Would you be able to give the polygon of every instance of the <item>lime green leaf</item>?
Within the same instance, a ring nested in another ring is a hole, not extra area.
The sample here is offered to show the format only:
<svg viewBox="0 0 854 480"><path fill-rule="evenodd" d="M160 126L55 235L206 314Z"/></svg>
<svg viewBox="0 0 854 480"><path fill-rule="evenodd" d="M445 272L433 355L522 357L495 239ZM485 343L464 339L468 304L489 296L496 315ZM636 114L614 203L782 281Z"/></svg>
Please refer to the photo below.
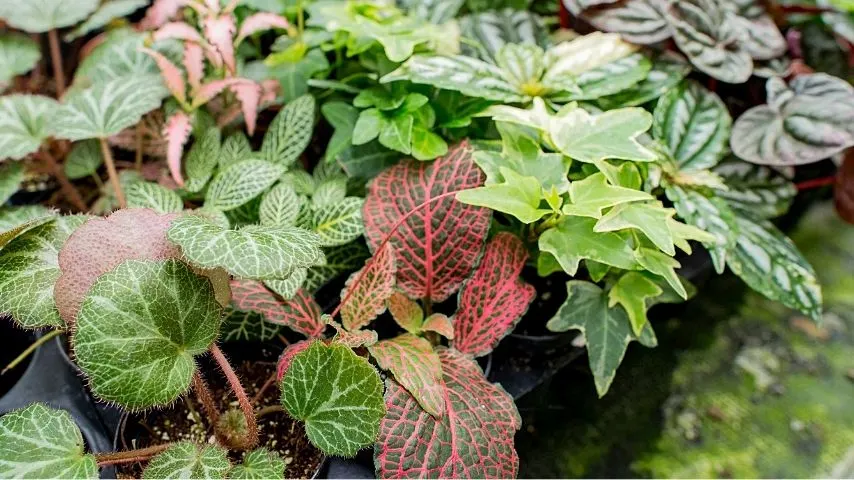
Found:
<svg viewBox="0 0 854 480"><path fill-rule="evenodd" d="M95 174L103 162L103 158L100 146L99 141L93 139L75 143L65 161L64 170L66 175L71 179L80 179Z"/></svg>
<svg viewBox="0 0 854 480"><path fill-rule="evenodd" d="M32 0L19 3L5 2L0 6L0 17L6 21L12 27L32 33L40 33L73 25L84 19L98 7L98 0L79 0L72 3L62 0Z"/></svg>
<svg viewBox="0 0 854 480"><path fill-rule="evenodd" d="M218 173L211 182L208 188L205 199L205 206L214 208L224 211L232 210L245 204L258 196L275 183L285 170L284 166L262 160L252 159L237 163Z"/></svg>
<svg viewBox="0 0 854 480"><path fill-rule="evenodd" d="M688 298L687 291L675 271L675 269L681 267L680 263L670 256L653 249L644 247L641 247L635 252L637 261L642 267L652 273L663 277L672 288L684 299Z"/></svg>
<svg viewBox="0 0 854 480"><path fill-rule="evenodd" d="M395 379L416 399L423 409L435 417L441 417L444 412L445 402L440 359L429 341L411 334L404 334L389 340L383 340L367 348L377 362L379 367L392 373Z"/></svg>
<svg viewBox="0 0 854 480"><path fill-rule="evenodd" d="M570 160L560 154L554 153L545 153L541 150L539 139L532 138L523 128L511 123L499 122L497 126L502 138L502 152L476 151L474 155L474 160L487 176L485 184L489 185L505 181L500 172L500 167L506 167L523 176L529 176L537 178L544 189L548 190L555 186L559 193L565 193L570 185L567 176Z"/></svg>
<svg viewBox="0 0 854 480"><path fill-rule="evenodd" d="M282 330L280 326L267 321L261 313L253 311L242 311L234 308L230 308L225 311L223 322L220 333L220 339L224 342L240 341L253 342L262 342L274 339Z"/></svg>
<svg viewBox="0 0 854 480"><path fill-rule="evenodd" d="M39 46L35 41L23 35L11 33L0 34L0 92L2 92L12 79L16 76L29 72L38 62L41 58L41 54Z"/></svg>
<svg viewBox="0 0 854 480"><path fill-rule="evenodd" d="M184 168L186 175L185 190L195 193L201 191L207 184L211 177L221 155L221 136L220 131L216 128L208 128L201 137L196 140L191 148L184 161Z"/></svg>
<svg viewBox="0 0 854 480"><path fill-rule="evenodd" d="M500 172L505 182L462 191L456 194L456 199L463 203L490 208L490 209L512 215L524 223L528 224L536 221L550 213L550 209L539 209L540 202L543 198L540 182L535 177L524 177L505 167L500 167Z"/></svg>
<svg viewBox="0 0 854 480"><path fill-rule="evenodd" d="M125 191L128 208L149 208L159 213L168 213L179 212L183 210L183 202L178 194L171 190L155 183L147 182L133 182Z"/></svg>
<svg viewBox="0 0 854 480"><path fill-rule="evenodd" d="M294 226L301 207L306 201L304 197L297 194L293 187L287 183L280 183L264 195L260 205L260 221L262 225L289 227Z"/></svg>
<svg viewBox="0 0 854 480"><path fill-rule="evenodd" d="M726 251L734 246L738 234L738 230L735 220L735 214L724 200L716 197L708 197L695 190L687 189L674 185L668 185L665 190L666 195L673 204L680 218L689 224L709 233L715 237L714 244L705 243L708 249L717 272L722 273L725 267Z"/></svg>
<svg viewBox="0 0 854 480"><path fill-rule="evenodd" d="M209 220L195 215L185 215L173 221L167 235L169 240L181 246L184 255L192 264L206 268L223 268L233 275L250 279L280 279L289 277L296 269L309 267L323 262L323 253L318 247L319 240L317 235L299 228L249 225L236 230L225 229Z"/></svg>
<svg viewBox="0 0 854 480"><path fill-rule="evenodd" d="M4 204L10 197L16 193L24 180L26 172L22 163L18 162L13 162L5 164L0 164L0 205Z"/></svg>
<svg viewBox="0 0 854 480"><path fill-rule="evenodd" d="M413 127L411 138L411 150L413 157L419 160L432 160L446 154L448 150L448 145L442 137L420 126Z"/></svg>
<svg viewBox="0 0 854 480"><path fill-rule="evenodd" d="M148 0L110 0L105 2L84 22L79 25L63 37L64 42L70 42L85 35L90 32L101 28L107 25L112 21L116 19L128 16L137 10L148 4Z"/></svg>
<svg viewBox="0 0 854 480"><path fill-rule="evenodd" d="M262 145L261 152L266 160L288 167L294 163L307 146L311 138L315 115L315 99L310 95L304 95L289 102L280 112L271 123Z"/></svg>
<svg viewBox="0 0 854 480"><path fill-rule="evenodd" d="M602 218L602 209L621 204L638 201L651 200L652 196L639 190L609 185L603 173L596 173L582 180L572 182L569 189L570 201L562 206L562 211L565 215L580 216L595 218Z"/></svg>
<svg viewBox="0 0 854 480"><path fill-rule="evenodd" d="M196 274L185 263L171 259L163 261L128 261L100 277L90 289L78 313L73 341L76 363L90 380L90 387L97 396L128 408L144 408L169 404L188 389L196 367L194 357L206 352L216 338L221 322L221 309L210 280Z"/></svg>
<svg viewBox="0 0 854 480"><path fill-rule="evenodd" d="M54 100L44 96L13 94L0 97L0 160L8 158L19 160L38 150L45 139L53 133L52 125L58 113L59 104Z"/></svg>
<svg viewBox="0 0 854 480"><path fill-rule="evenodd" d="M611 268L610 266L593 260L587 259L585 262L585 266L592 281L595 282L599 282L610 272Z"/></svg>
<svg viewBox="0 0 854 480"><path fill-rule="evenodd" d="M32 403L28 407L5 414L0 420L0 475L4 478L43 478L98 479L98 468L95 456L85 453L83 436L69 413L63 410L58 410L41 403Z"/></svg>
<svg viewBox="0 0 854 480"><path fill-rule="evenodd" d="M630 245L630 238L628 234L620 232L598 233L594 231L596 220L587 217L563 217L556 227L547 230L539 237L539 246L541 251L552 254L566 273L572 275L576 273L580 260L589 259L623 269L638 269L638 264Z"/></svg>
<svg viewBox="0 0 854 480"><path fill-rule="evenodd" d="M244 455L243 463L235 466L228 474L228 478L234 480L262 480L283 478L285 470L285 463L278 453L269 450L265 448L258 448Z"/></svg>
<svg viewBox="0 0 854 480"><path fill-rule="evenodd" d="M363 234L364 230L362 219L362 207L365 200L355 197L348 197L338 203L326 205L313 209L311 220L312 229L319 237L320 246L337 246L351 242Z"/></svg>
<svg viewBox="0 0 854 480"><path fill-rule="evenodd" d="M352 141L354 145L362 145L367 143L378 137L379 133L384 127L386 120L378 109L374 108L364 110L360 113L355 123Z"/></svg>
<svg viewBox="0 0 854 480"><path fill-rule="evenodd" d="M548 130L553 142L560 152L574 159L585 162L594 162L608 158L641 161L653 161L657 156L638 142L637 137L649 129L652 122L652 115L640 108L626 108L608 111L597 115L592 115L580 108L576 108L554 119Z"/></svg>
<svg viewBox="0 0 854 480"><path fill-rule="evenodd" d="M619 303L625 310L631 323L634 334L638 336L642 333L643 328L647 321L646 311L650 303L647 299L653 299L664 293L657 283L640 272L627 272L617 281L608 293L608 307L612 308Z"/></svg>
<svg viewBox="0 0 854 480"><path fill-rule="evenodd" d="M375 107L379 110L394 110L401 106L407 97L405 93L401 95L390 91L382 86L374 86L360 92L353 100L353 106L360 108Z"/></svg>
<svg viewBox="0 0 854 480"><path fill-rule="evenodd" d="M294 357L281 385L283 405L290 415L305 422L307 436L312 443L327 454L352 457L361 449L372 444L377 437L380 421L385 414L382 383L376 370L363 358L357 356L347 347L337 344L325 345L321 342L315 342ZM318 372L326 372L330 374L318 376Z"/></svg>
<svg viewBox="0 0 854 480"><path fill-rule="evenodd" d="M316 188L312 196L312 207L319 208L335 204L344 201L347 191L347 178L343 176L336 176L327 179L320 183Z"/></svg>
<svg viewBox="0 0 854 480"><path fill-rule="evenodd" d="M631 228L639 230L645 234L656 246L669 255L675 255L675 247L669 226L669 222L675 214L675 210L662 207L660 204L645 202L635 202L615 206L596 223L594 232L611 232Z"/></svg>
<svg viewBox="0 0 854 480"><path fill-rule="evenodd" d="M225 449L217 445L199 445L186 441L173 444L165 451L152 458L143 472L142 478L146 480L152 479L179 478L204 479L205 480L224 479L231 466Z"/></svg>
<svg viewBox="0 0 854 480"><path fill-rule="evenodd" d="M347 103L338 101L325 103L321 108L321 112L324 117L335 130L327 145L325 156L325 160L329 162L333 161L339 154L345 150L351 145L357 120L359 116L359 111Z"/></svg>
<svg viewBox="0 0 854 480"><path fill-rule="evenodd" d="M731 157L715 167L714 172L722 177L728 189L715 191L718 196L724 199L735 209L763 218L771 218L779 216L787 212L792 203L797 192L795 185L774 169L764 166L747 163Z"/></svg>
<svg viewBox="0 0 854 480"><path fill-rule="evenodd" d="M378 139L381 144L390 149L406 154L410 154L414 119L413 115L403 114L405 115L395 116L389 119L385 119L381 124Z"/></svg>
<svg viewBox="0 0 854 480"><path fill-rule="evenodd" d="M645 78L635 85L614 94L597 99L597 105L606 110L611 110L616 108L638 106L653 100L659 97L676 85L690 72L691 66L680 56L672 52L666 51L653 57L651 69Z"/></svg>

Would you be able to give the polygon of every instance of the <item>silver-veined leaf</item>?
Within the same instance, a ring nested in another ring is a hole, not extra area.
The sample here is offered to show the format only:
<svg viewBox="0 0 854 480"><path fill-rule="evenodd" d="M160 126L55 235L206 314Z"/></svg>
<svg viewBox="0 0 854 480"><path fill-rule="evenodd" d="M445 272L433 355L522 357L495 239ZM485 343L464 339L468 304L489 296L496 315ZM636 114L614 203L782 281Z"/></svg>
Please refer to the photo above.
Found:
<svg viewBox="0 0 854 480"><path fill-rule="evenodd" d="M498 10L493 10L469 14L459 19L461 33L479 44L477 48L463 43L463 52L470 56L478 57L487 61L495 62L495 56L502 46L508 43L538 45L544 48L549 47L548 31L540 17L528 11L509 8Z"/></svg>
<svg viewBox="0 0 854 480"><path fill-rule="evenodd" d="M146 35L129 28L123 28L110 31L106 35L104 42L95 47L80 63L75 73L71 90L77 90L85 88L93 84L128 76L151 75L161 75L153 58L140 50L145 44ZM159 50L159 46L154 46L155 50Z"/></svg>
<svg viewBox="0 0 854 480"><path fill-rule="evenodd" d="M261 225L286 226L294 226L298 215L302 206L306 201L305 197L296 193L295 189L289 183L280 183L265 194L261 202L259 212Z"/></svg>
<svg viewBox="0 0 854 480"><path fill-rule="evenodd" d="M53 124L58 114L59 104L54 100L48 97L32 95L13 94L0 97L0 160L8 158L19 160L38 150L45 139L53 133Z"/></svg>
<svg viewBox="0 0 854 480"><path fill-rule="evenodd" d="M115 19L128 16L137 10L148 4L148 0L110 0L101 4L97 10L83 22L63 37L64 41L69 42L85 35L90 32L101 28L105 26Z"/></svg>
<svg viewBox="0 0 854 480"><path fill-rule="evenodd" d="M786 41L772 18L765 10L764 6L755 0L728 0L723 4L735 14L735 21L742 23L747 36L743 41L744 47L755 60L768 60L783 55L787 49Z"/></svg>
<svg viewBox="0 0 854 480"><path fill-rule="evenodd" d="M734 208L762 218L773 218L786 213L794 200L797 190L794 184L777 171L769 167L747 163L734 158L729 158L714 168L714 172L721 176L727 186L727 190L720 190L716 191L717 196L725 199Z"/></svg>
<svg viewBox="0 0 854 480"><path fill-rule="evenodd" d="M169 478L178 479L223 480L231 467L227 456L228 452L222 447L218 445L200 445L187 441L182 441L172 445L167 449L150 460L142 475L143 480L164 479Z"/></svg>
<svg viewBox="0 0 854 480"><path fill-rule="evenodd" d="M135 182L128 186L125 192L128 208L149 208L159 213L168 213L179 212L183 210L183 202L179 195L173 191L165 187L155 183L147 182Z"/></svg>
<svg viewBox="0 0 854 480"><path fill-rule="evenodd" d="M23 35L12 33L0 34L0 92L2 92L11 80L16 76L29 72L38 62L41 58L41 54L39 46L35 41Z"/></svg>
<svg viewBox="0 0 854 480"><path fill-rule="evenodd" d="M669 38L672 34L672 30L666 19L665 11L668 4L667 0L634 0L614 2L606 5L601 5L591 9L585 9L584 0L563 0L564 5L575 15L580 16L598 29L604 31L618 33L629 42L640 44L654 44Z"/></svg>
<svg viewBox="0 0 854 480"><path fill-rule="evenodd" d="M651 69L645 78L635 85L612 95L606 96L598 99L597 104L605 110L609 110L621 107L638 106L655 99L664 94L680 82L691 70L690 66L680 55L667 51L654 56Z"/></svg>
<svg viewBox="0 0 854 480"><path fill-rule="evenodd" d="M311 227L320 237L320 245L328 247L346 244L356 239L364 233L364 226L362 220L362 208L365 200L355 197L348 197L339 202L327 204L312 208Z"/></svg>
<svg viewBox="0 0 854 480"><path fill-rule="evenodd" d="M309 143L312 134L315 114L315 99L310 95L305 95L289 102L279 113L270 125L268 131L265 135L261 150L264 157L268 161L286 166L293 164Z"/></svg>
<svg viewBox="0 0 854 480"><path fill-rule="evenodd" d="M738 233L738 227L735 221L735 214L724 200L714 197L708 197L698 191L674 185L668 185L665 190L668 199L672 202L680 218L690 225L694 226L712 235L716 238L715 244L705 243L717 273L723 273L725 265L727 250L734 246Z"/></svg>
<svg viewBox="0 0 854 480"><path fill-rule="evenodd" d="M40 33L73 25L84 19L98 7L98 0L75 0L71 2L64 0L29 0L22 2L4 1L0 6L0 17L12 27L32 33Z"/></svg>
<svg viewBox="0 0 854 480"><path fill-rule="evenodd" d="M278 180L285 170L285 166L258 159L252 159L237 163L218 173L211 182L205 195L205 206L227 211L235 209L249 202L260 195Z"/></svg>

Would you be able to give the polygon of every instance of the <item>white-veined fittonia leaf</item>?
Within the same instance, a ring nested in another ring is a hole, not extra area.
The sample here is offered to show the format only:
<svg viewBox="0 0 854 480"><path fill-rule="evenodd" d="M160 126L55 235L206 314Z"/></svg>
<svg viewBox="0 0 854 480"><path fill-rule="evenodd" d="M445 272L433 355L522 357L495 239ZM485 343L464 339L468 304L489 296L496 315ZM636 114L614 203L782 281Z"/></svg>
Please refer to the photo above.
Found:
<svg viewBox="0 0 854 480"><path fill-rule="evenodd" d="M782 78L771 77L765 86L768 93L767 104L751 108L736 120L730 142L733 152L739 157L750 162L764 165L789 166L811 163L833 155L854 144L854 88L845 81L825 74L798 75L787 88Z"/></svg>
<svg viewBox="0 0 854 480"><path fill-rule="evenodd" d="M149 3L147 0L108 0L100 5L96 11L84 21L63 37L63 41L70 42L85 35L90 32L101 28L105 26L115 19L128 16Z"/></svg>
<svg viewBox="0 0 854 480"><path fill-rule="evenodd" d="M308 269L306 279L303 284L303 288L311 292L315 291L339 275L357 270L363 265L365 260L370 256L370 252L362 242L353 242L336 247L325 248L326 264L315 266Z"/></svg>
<svg viewBox="0 0 854 480"><path fill-rule="evenodd" d="M298 268L286 279L267 280L263 282L268 288L287 301L294 297L303 285L307 277L308 268Z"/></svg>
<svg viewBox="0 0 854 480"><path fill-rule="evenodd" d="M75 143L65 161L64 168L65 174L71 179L80 179L95 174L103 162L103 155L98 140L91 139Z"/></svg>
<svg viewBox="0 0 854 480"><path fill-rule="evenodd" d="M4 1L0 6L0 17L12 27L32 33L40 33L69 26L79 22L84 19L98 7L98 0L75 0L71 2L64 0L29 0L25 2Z"/></svg>
<svg viewBox="0 0 854 480"><path fill-rule="evenodd" d="M317 208L341 202L345 199L347 191L347 178L343 176L336 176L331 178L326 179L319 184L312 195L312 206ZM314 178L318 179L316 173Z"/></svg>
<svg viewBox="0 0 854 480"><path fill-rule="evenodd" d="M498 10L493 10L469 14L459 19L461 33L467 38L474 40L479 45L473 46L466 43L462 45L463 52L469 56L476 57L495 63L495 56L502 46L508 43L538 45L546 49L550 43L548 32L541 18L531 12L509 8Z"/></svg>
<svg viewBox="0 0 854 480"><path fill-rule="evenodd" d="M39 46L35 41L21 34L9 33L0 34L0 92L3 91L13 77L29 72L37 63L41 59L41 54Z"/></svg>
<svg viewBox="0 0 854 480"><path fill-rule="evenodd" d="M182 441L172 445L166 450L151 459L142 474L143 480L166 479L182 479L219 480L224 479L231 466L227 456L228 452L222 447L218 445L200 445L187 441Z"/></svg>
<svg viewBox="0 0 854 480"><path fill-rule="evenodd" d="M59 109L59 104L54 100L48 97L32 95L13 94L0 97L0 160L8 158L19 160L38 150L45 139L53 133L53 121L56 117Z"/></svg>
<svg viewBox="0 0 854 480"><path fill-rule="evenodd" d="M357 197L348 197L337 203L328 204L312 208L311 225L313 231L320 236L320 245L328 247L341 245L351 242L363 234L364 230L362 219L362 208L365 200Z"/></svg>
<svg viewBox="0 0 854 480"><path fill-rule="evenodd" d="M208 279L196 274L182 261L170 259L163 261L148 261L130 260L101 276L89 290L78 313L73 341L76 362L89 379L92 391L99 397L131 409L167 405L188 389L196 367L194 357L206 352L217 336L221 322L221 307L216 299L213 287Z"/></svg>
<svg viewBox="0 0 854 480"><path fill-rule="evenodd" d="M738 232L734 213L725 201L716 197L708 197L698 191L674 185L668 185L665 190L668 199L672 202L680 218L690 225L694 226L716 237L716 245L706 244L716 270L719 274L724 271L727 250L734 246Z"/></svg>
<svg viewBox="0 0 854 480"><path fill-rule="evenodd" d="M233 210L247 203L260 195L277 181L285 170L285 166L258 159L250 159L235 164L217 174L208 187L205 198L205 206L214 208L224 211Z"/></svg>
<svg viewBox="0 0 854 480"><path fill-rule="evenodd" d="M281 326L267 321L261 313L253 311L244 311L232 308L228 308L224 313L223 322L221 327L220 336L221 341L226 342L238 341L255 342L262 342L271 340L277 336L281 331Z"/></svg>
<svg viewBox="0 0 854 480"><path fill-rule="evenodd" d="M149 208L159 213L171 213L183 211L183 202L179 195L173 191L156 183L146 182L133 182L125 191L128 208Z"/></svg>
<svg viewBox="0 0 854 480"><path fill-rule="evenodd" d="M263 141L261 152L266 160L286 167L293 164L309 143L312 134L315 114L315 99L310 95L303 95L287 104L273 120Z"/></svg>
<svg viewBox="0 0 854 480"><path fill-rule="evenodd" d="M719 190L715 192L719 197L726 199L730 206L737 210L743 211L762 218L773 218L784 214L790 207L798 190L794 184L777 171L769 167L743 162L734 157L730 157L714 168L714 172L721 176L727 186L727 190Z"/></svg>
<svg viewBox="0 0 854 480"><path fill-rule="evenodd" d="M307 201L305 197L296 193L295 189L288 183L280 183L267 192L264 196L261 202L259 212L261 225L282 226L294 226L301 208Z"/></svg>
<svg viewBox="0 0 854 480"><path fill-rule="evenodd" d="M98 479L98 466L94 456L85 453L83 436L68 411L54 409L42 403L32 403L26 408L10 412L0 418L0 478L43 478Z"/></svg>
<svg viewBox="0 0 854 480"><path fill-rule="evenodd" d="M186 178L184 188L190 192L198 192L202 190L210 179L217 164L220 157L221 147L220 143L221 139L221 135L218 128L212 127L206 130L194 143L184 161L184 169L186 174Z"/></svg>
<svg viewBox="0 0 854 480"><path fill-rule="evenodd" d="M660 97L680 82L691 70L690 66L680 55L666 51L655 56L652 60L652 66L645 78L635 85L614 94L602 97L597 100L597 105L606 110L622 107L638 106Z"/></svg>
<svg viewBox="0 0 854 480"><path fill-rule="evenodd" d="M564 5L576 16L580 16L598 29L619 34L628 41L637 44L651 44L660 42L672 36L672 31L666 19L665 11L668 4L667 0L637 0L610 2L602 2L594 8L586 8L588 3L583 0L563 0Z"/></svg>

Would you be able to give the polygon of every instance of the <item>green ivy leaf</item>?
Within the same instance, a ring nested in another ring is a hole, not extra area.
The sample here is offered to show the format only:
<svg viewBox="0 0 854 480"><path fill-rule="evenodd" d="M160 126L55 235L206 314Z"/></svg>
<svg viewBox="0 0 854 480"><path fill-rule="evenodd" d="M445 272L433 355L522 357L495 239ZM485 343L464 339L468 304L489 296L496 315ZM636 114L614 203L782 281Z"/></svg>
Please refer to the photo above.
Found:
<svg viewBox="0 0 854 480"><path fill-rule="evenodd" d="M214 208L224 211L232 210L241 206L257 197L275 183L284 172L286 167L263 160L253 159L237 163L218 173L210 183L205 198L205 206Z"/></svg>
<svg viewBox="0 0 854 480"><path fill-rule="evenodd" d="M103 158L99 141L92 139L75 143L65 161L64 169L66 176L73 180L84 178L97 173L98 168L103 164Z"/></svg>
<svg viewBox="0 0 854 480"><path fill-rule="evenodd" d="M304 95L291 101L279 112L270 125L268 132L264 137L261 152L266 160L286 167L292 165L307 146L312 136L315 114L315 99L310 95Z"/></svg>
<svg viewBox="0 0 854 480"><path fill-rule="evenodd" d="M298 195L292 186L287 183L280 183L265 194L261 202L259 212L261 225L288 227L294 226L301 207L306 201L305 197Z"/></svg>
<svg viewBox="0 0 854 480"><path fill-rule="evenodd" d="M82 0L71 3L61 0L33 0L19 4L6 2L0 5L0 17L6 21L12 27L32 33L40 33L73 25L84 19L98 7L98 0Z"/></svg>
<svg viewBox="0 0 854 480"><path fill-rule="evenodd" d="M311 224L312 230L320 236L319 244L326 247L342 245L350 242L356 239L364 233L364 226L362 220L362 209L365 199L354 197L348 197L337 203L323 205L312 210Z"/></svg>
<svg viewBox="0 0 854 480"><path fill-rule="evenodd" d="M388 340L384 340L368 347L368 352L373 356L380 368L391 372L396 380L416 399L423 409L435 417L441 417L444 412L445 402L442 380L442 370L440 360L429 341L411 334L404 334Z"/></svg>
<svg viewBox="0 0 854 480"><path fill-rule="evenodd" d="M487 176L486 185L501 183L505 181L500 172L500 167L506 167L523 176L529 176L537 178L544 189L549 190L554 186L560 194L566 192L569 186L567 176L570 160L560 154L554 153L545 153L541 150L539 139L534 139L521 127L511 123L499 122L497 126L502 138L502 152L476 151L474 155L474 160Z"/></svg>
<svg viewBox="0 0 854 480"><path fill-rule="evenodd" d="M461 202L472 205L486 207L493 210L509 214L526 224L533 223L551 212L549 209L540 209L539 205L543 197L542 186L536 178L528 176L522 176L507 167L499 167L500 173L504 180L502 183L496 183L462 191L456 194L456 199Z"/></svg>
<svg viewBox="0 0 854 480"><path fill-rule="evenodd" d="M28 72L33 69L41 58L40 48L38 43L26 36L12 33L5 33L0 36L0 93L5 89L14 77Z"/></svg>
<svg viewBox="0 0 854 480"><path fill-rule="evenodd" d="M198 445L187 441L183 441L174 444L164 451L153 458L143 472L142 478L146 480L173 478L185 478L211 480L218 479L224 479L231 466L225 449L217 445Z"/></svg>
<svg viewBox="0 0 854 480"><path fill-rule="evenodd" d="M608 303L608 295L596 285L586 281L572 280L567 283L567 299L553 318L548 321L547 328L552 331L563 332L571 329L580 331L584 336L588 354L589 365L593 374L597 392L600 397L606 394L621 363L629 343L634 340L653 347L657 342L648 323L641 336L634 336L626 311L621 308L609 308Z"/></svg>
<svg viewBox="0 0 854 480"><path fill-rule="evenodd" d="M676 273L675 269L681 267L680 263L673 258L657 250L645 247L640 247L635 252L635 256L637 261L643 268L652 273L663 277L667 282L682 298L687 300L688 296L687 291Z"/></svg>
<svg viewBox="0 0 854 480"><path fill-rule="evenodd" d="M656 159L656 155L638 142L637 137L648 130L652 122L652 116L643 109L631 107L609 111L593 116L581 108L575 108L564 114L556 117L549 125L548 132L558 150L565 155L583 162L597 162L608 158L639 161L651 161Z"/></svg>
<svg viewBox="0 0 854 480"><path fill-rule="evenodd" d="M224 342L242 341L251 342L264 342L274 339L282 331L280 326L266 321L262 313L251 311L243 311L232 308L228 308L225 313L220 333L220 339Z"/></svg>
<svg viewBox="0 0 854 480"><path fill-rule="evenodd" d="M797 192L795 185L778 172L768 167L750 164L731 157L715 167L714 172L721 176L727 186L727 190L716 190L716 195L724 199L736 210L743 211L762 218L771 218L779 216L787 212L792 203Z"/></svg>
<svg viewBox="0 0 854 480"><path fill-rule="evenodd" d="M653 299L663 294L663 289L654 281L642 273L638 272L628 272L621 276L608 293L608 307L612 308L619 303L625 309L632 327L633 333L637 336L641 335L644 327L647 323L646 311L650 304L649 299Z"/></svg>
<svg viewBox="0 0 854 480"><path fill-rule="evenodd" d="M339 344L326 345L321 342L315 342L294 357L281 384L282 404L290 415L305 422L306 433L310 441L327 454L352 457L361 449L372 444L377 437L380 421L385 414L382 383L376 370L364 359L354 354L349 348ZM329 375L318 376L316 372L328 372Z"/></svg>
<svg viewBox="0 0 854 480"><path fill-rule="evenodd" d="M334 160L351 145L357 120L359 116L359 111L347 103L339 101L325 103L321 108L321 112L324 117L334 129L334 133L330 139L325 154L325 161L330 162Z"/></svg>
<svg viewBox="0 0 854 480"><path fill-rule="evenodd" d="M617 205L601 218L597 222L594 228L594 232L611 232L630 228L639 230L660 249L671 256L675 254L675 248L672 234L669 226L676 211L668 208L664 208L660 203L640 202L634 202Z"/></svg>
<svg viewBox="0 0 854 480"><path fill-rule="evenodd" d="M13 163L0 164L0 205L4 204L8 199L18 191L26 176L26 172L22 163L18 162L11 162Z"/></svg>
<svg viewBox="0 0 854 480"><path fill-rule="evenodd" d="M8 158L19 160L38 150L45 139L53 133L53 123L58 113L59 105L55 100L43 96L12 94L0 97L0 160Z"/></svg>
<svg viewBox="0 0 854 480"><path fill-rule="evenodd" d="M539 239L539 247L541 251L551 253L566 273L575 276L580 260L588 259L623 269L632 270L638 268L638 263L631 248L628 234L621 232L597 233L593 230L597 221L590 218L570 216L564 218L553 228L549 229L542 233Z"/></svg>
<svg viewBox="0 0 854 480"><path fill-rule="evenodd" d="M114 20L131 15L132 13L148 4L147 0L111 0L101 4L99 8L84 21L63 37L64 42L70 42L85 35L90 32L104 27Z"/></svg>
<svg viewBox="0 0 854 480"><path fill-rule="evenodd" d="M205 268L223 268L233 275L250 279L275 279L288 278L297 268L304 268L323 263L323 252L318 247L319 239L316 234L299 228L249 225L236 230L225 229L209 220L195 215L185 215L173 221L167 235L170 241L180 246L184 255L192 264Z"/></svg>
<svg viewBox="0 0 854 480"><path fill-rule="evenodd" d="M168 213L179 212L183 210L183 202L179 195L171 190L155 183L147 182L133 182L125 191L128 208L149 208L159 213Z"/></svg>
<svg viewBox="0 0 854 480"><path fill-rule="evenodd" d="M262 480L283 478L285 471L285 462L278 453L269 450L265 448L258 448L246 454L242 463L235 466L228 474L229 479L236 480Z"/></svg>
<svg viewBox="0 0 854 480"><path fill-rule="evenodd" d="M186 181L183 189L193 193L200 192L207 184L213 174L215 168L221 155L221 136L220 132L217 128L213 127L207 129L201 137L195 141L184 161L184 168L186 175Z"/></svg>
<svg viewBox="0 0 854 480"><path fill-rule="evenodd" d="M660 97L682 81L691 69L690 65L677 54L666 51L653 57L652 66L646 77L635 85L614 94L602 97L597 100L597 105L604 110L610 110L622 107L639 106Z"/></svg>
<svg viewBox="0 0 854 480"><path fill-rule="evenodd" d="M45 478L98 479L98 466L94 456L85 453L83 436L69 413L63 410L58 410L41 403L32 403L28 407L5 414L0 420L0 475L4 478Z"/></svg>
<svg viewBox="0 0 854 480"><path fill-rule="evenodd" d="M714 244L706 243L717 273L723 273L726 257L726 251L734 246L738 233L734 214L725 201L715 197L708 197L697 191L674 185L668 185L665 190L666 195L673 204L678 214L685 222L713 235L716 240Z"/></svg>
<svg viewBox="0 0 854 480"><path fill-rule="evenodd" d="M566 215L592 217L597 219L602 217L602 209L621 204L638 201L653 200L652 196L642 191L608 184L605 175L600 172L589 176L585 179L572 182L569 189L570 201L562 207L562 213Z"/></svg>

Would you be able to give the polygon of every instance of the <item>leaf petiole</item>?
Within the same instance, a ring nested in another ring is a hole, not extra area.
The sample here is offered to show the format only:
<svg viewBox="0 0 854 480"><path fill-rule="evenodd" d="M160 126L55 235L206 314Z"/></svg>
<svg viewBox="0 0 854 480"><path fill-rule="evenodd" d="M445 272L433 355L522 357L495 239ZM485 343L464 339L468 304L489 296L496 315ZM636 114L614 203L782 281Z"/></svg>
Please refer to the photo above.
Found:
<svg viewBox="0 0 854 480"><path fill-rule="evenodd" d="M210 347L210 352L225 376L238 401L245 418L247 431L245 448L249 449L255 446L258 442L258 429L255 415L255 411L239 379L223 353L215 343Z"/></svg>
<svg viewBox="0 0 854 480"><path fill-rule="evenodd" d="M6 366L0 373L2 375L17 366L30 355L40 346L44 344L51 339L65 332L61 329L56 329L42 336L35 341L26 349Z"/></svg>

